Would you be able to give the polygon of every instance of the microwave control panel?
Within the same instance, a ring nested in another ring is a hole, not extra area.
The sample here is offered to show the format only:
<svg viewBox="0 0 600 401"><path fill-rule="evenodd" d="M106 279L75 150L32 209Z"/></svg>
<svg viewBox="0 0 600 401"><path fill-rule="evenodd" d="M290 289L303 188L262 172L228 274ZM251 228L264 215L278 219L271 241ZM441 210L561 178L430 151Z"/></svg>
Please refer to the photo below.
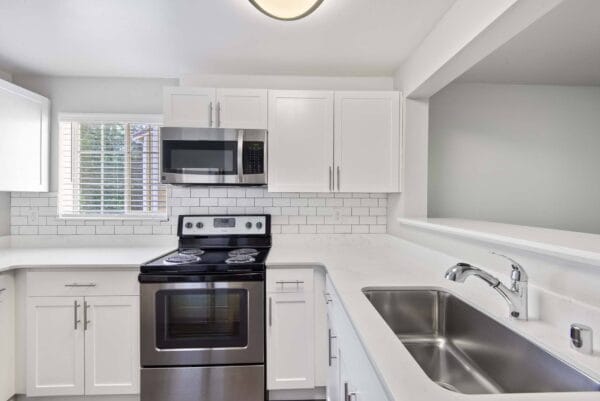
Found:
<svg viewBox="0 0 600 401"><path fill-rule="evenodd" d="M265 143L257 141L243 141L243 175L261 174L265 173L264 169L265 163L264 164L265 152Z"/></svg>

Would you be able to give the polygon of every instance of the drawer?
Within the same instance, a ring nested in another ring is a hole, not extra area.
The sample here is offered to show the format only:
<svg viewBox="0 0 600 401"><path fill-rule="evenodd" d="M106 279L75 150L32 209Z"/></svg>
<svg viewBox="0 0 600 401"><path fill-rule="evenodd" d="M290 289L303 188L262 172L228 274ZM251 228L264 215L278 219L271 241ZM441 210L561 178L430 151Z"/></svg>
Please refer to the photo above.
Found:
<svg viewBox="0 0 600 401"><path fill-rule="evenodd" d="M123 271L72 270L70 271L39 271L27 273L27 296L87 296L120 295L139 295L139 285L137 279L139 273L135 270Z"/></svg>
<svg viewBox="0 0 600 401"><path fill-rule="evenodd" d="M289 293L312 292L314 287L314 270L311 268L272 268L267 271L266 278L266 286L267 292L276 293Z"/></svg>

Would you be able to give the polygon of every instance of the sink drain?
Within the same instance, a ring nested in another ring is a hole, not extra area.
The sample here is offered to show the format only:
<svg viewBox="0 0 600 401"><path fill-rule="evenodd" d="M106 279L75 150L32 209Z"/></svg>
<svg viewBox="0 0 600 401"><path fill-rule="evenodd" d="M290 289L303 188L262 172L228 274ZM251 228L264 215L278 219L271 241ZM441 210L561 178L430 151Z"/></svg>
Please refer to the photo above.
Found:
<svg viewBox="0 0 600 401"><path fill-rule="evenodd" d="M443 382L439 381L435 382L440 386L448 390L455 392L459 392L457 388L454 386L448 383Z"/></svg>

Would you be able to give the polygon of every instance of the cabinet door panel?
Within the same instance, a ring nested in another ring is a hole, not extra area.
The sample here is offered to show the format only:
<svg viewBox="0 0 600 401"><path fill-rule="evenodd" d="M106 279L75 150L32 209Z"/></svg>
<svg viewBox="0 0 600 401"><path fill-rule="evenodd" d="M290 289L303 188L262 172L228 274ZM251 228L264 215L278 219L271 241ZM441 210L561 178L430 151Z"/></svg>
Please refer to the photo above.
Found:
<svg viewBox="0 0 600 401"><path fill-rule="evenodd" d="M87 321L85 335L85 357L86 395L113 394L134 394L139 392L139 298L135 296L113 296L109 297L85 297L85 304Z"/></svg>
<svg viewBox="0 0 600 401"><path fill-rule="evenodd" d="M6 81L0 80L0 169L2 176L0 183L0 191L27 191L44 192L48 191L49 173L48 167L49 147L49 100L32 92L28 91Z"/></svg>
<svg viewBox="0 0 600 401"><path fill-rule="evenodd" d="M333 92L309 91L269 91L269 191L280 192L329 192L331 181L330 171L333 167Z"/></svg>
<svg viewBox="0 0 600 401"><path fill-rule="evenodd" d="M267 299L267 386L268 390L305 389L314 387L314 317L313 296L302 292L296 293L269 293Z"/></svg>
<svg viewBox="0 0 600 401"><path fill-rule="evenodd" d="M336 92L335 99L335 153L336 175L336 190L342 192L397 192L399 188L399 170L400 138L399 117L400 109L398 92Z"/></svg>
<svg viewBox="0 0 600 401"><path fill-rule="evenodd" d="M220 128L261 129L267 129L267 108L268 98L266 89L217 89L217 105L216 126Z"/></svg>
<svg viewBox="0 0 600 401"><path fill-rule="evenodd" d="M83 298L65 297L29 297L27 311L27 396L84 395L84 334L81 322L75 322L82 319L82 313Z"/></svg>
<svg viewBox="0 0 600 401"><path fill-rule="evenodd" d="M206 128L215 126L214 117L214 109L216 105L216 92L214 88L180 87L165 87L163 91L163 117L165 126L180 127L193 127Z"/></svg>
<svg viewBox="0 0 600 401"><path fill-rule="evenodd" d="M15 393L15 329L14 280L11 273L0 274L0 373L0 400L9 400Z"/></svg>

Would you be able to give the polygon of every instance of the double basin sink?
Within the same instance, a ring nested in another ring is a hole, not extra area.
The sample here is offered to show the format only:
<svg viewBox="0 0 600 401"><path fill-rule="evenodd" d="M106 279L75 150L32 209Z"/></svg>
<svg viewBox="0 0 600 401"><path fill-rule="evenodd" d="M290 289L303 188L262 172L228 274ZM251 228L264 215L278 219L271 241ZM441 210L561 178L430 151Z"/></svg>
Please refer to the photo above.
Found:
<svg viewBox="0 0 600 401"><path fill-rule="evenodd" d="M592 391L600 391L600 382L591 378L469 305L450 293L432 289L423 290L383 289L371 288L362 291L430 379L448 390L469 394Z"/></svg>

